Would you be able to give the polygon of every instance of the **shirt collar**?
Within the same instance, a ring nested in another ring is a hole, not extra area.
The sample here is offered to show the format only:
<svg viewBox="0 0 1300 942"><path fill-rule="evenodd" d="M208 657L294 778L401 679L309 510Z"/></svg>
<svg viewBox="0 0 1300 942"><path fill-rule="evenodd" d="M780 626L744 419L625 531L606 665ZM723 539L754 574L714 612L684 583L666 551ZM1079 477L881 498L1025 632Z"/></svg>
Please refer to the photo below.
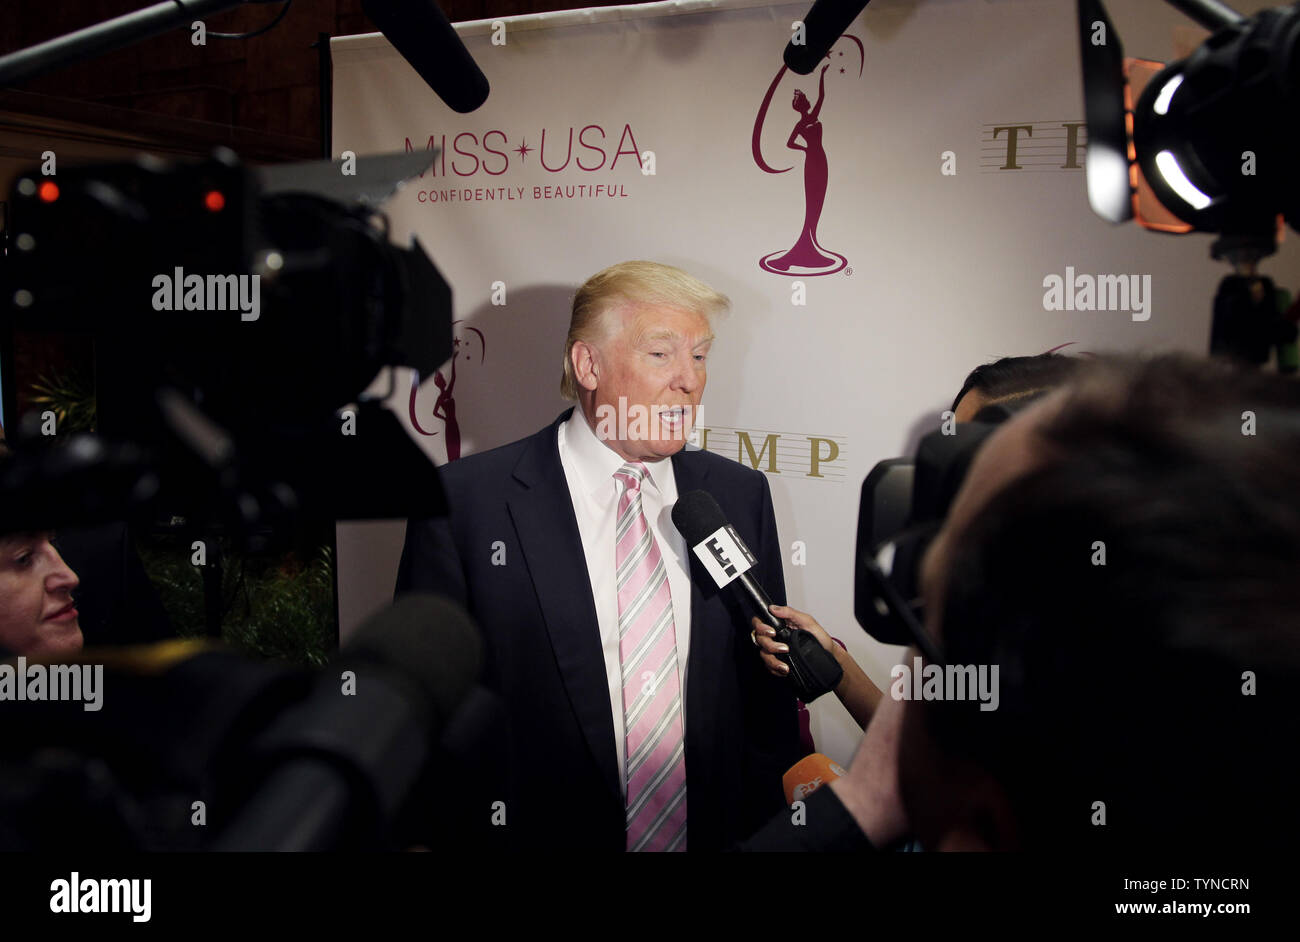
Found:
<svg viewBox="0 0 1300 942"><path fill-rule="evenodd" d="M566 444L575 460L575 464L584 492L596 498L606 497L614 475L627 461L597 437L580 406L575 406L572 414L565 424ZM649 478L660 493L665 493L671 470L671 457L654 462L644 461Z"/></svg>

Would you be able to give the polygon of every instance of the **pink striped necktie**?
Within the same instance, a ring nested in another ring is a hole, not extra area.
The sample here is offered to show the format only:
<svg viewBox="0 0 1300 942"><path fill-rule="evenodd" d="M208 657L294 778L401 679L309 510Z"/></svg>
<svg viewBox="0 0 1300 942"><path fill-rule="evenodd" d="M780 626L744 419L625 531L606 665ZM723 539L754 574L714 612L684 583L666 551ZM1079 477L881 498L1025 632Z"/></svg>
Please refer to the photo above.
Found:
<svg viewBox="0 0 1300 942"><path fill-rule="evenodd" d="M685 751L679 678L671 592L661 552L642 510L641 484L649 472L642 462L626 462L613 476L623 484L616 526L616 564L623 694L627 791L626 823L627 851L685 851L687 819Z"/></svg>

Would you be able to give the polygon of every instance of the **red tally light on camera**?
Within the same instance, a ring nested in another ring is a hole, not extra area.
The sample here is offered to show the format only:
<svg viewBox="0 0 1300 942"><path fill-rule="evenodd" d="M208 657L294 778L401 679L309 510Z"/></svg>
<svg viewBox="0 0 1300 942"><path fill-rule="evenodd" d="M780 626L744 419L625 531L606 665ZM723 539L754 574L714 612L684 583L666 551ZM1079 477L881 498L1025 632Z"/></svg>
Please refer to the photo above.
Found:
<svg viewBox="0 0 1300 942"><path fill-rule="evenodd" d="M46 180L39 185L38 192L39 199L47 203L51 203L57 200L59 195L59 189L56 183Z"/></svg>
<svg viewBox="0 0 1300 942"><path fill-rule="evenodd" d="M204 204L207 209L212 212L219 212L224 208L226 201L224 196L219 190L209 190L204 197Z"/></svg>

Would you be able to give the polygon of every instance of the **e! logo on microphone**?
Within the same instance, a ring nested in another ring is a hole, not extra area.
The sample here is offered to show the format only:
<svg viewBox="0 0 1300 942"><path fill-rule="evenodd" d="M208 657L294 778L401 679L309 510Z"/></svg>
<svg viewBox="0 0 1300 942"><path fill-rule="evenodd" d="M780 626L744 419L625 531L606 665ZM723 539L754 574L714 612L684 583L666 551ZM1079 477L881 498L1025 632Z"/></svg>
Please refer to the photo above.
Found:
<svg viewBox="0 0 1300 942"><path fill-rule="evenodd" d="M724 550L715 538L711 538L705 543L708 548L717 562L724 567L724 575L734 578L736 574L735 568L731 563Z"/></svg>
<svg viewBox="0 0 1300 942"><path fill-rule="evenodd" d="M754 566L756 561L729 525L724 525L693 547L694 552L719 587L724 587Z"/></svg>

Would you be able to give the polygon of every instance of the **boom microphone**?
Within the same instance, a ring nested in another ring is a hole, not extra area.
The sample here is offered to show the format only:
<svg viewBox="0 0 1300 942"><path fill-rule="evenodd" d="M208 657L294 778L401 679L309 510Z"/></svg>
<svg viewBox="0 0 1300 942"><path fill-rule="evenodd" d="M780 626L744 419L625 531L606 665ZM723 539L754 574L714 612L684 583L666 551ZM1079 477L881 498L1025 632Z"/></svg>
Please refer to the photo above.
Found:
<svg viewBox="0 0 1300 942"><path fill-rule="evenodd" d="M871 0L817 0L804 18L804 44L797 44L792 37L784 52L784 60L789 70L802 75L810 74L828 53L832 45L839 39Z"/></svg>
<svg viewBox="0 0 1300 942"><path fill-rule="evenodd" d="M809 632L792 627L769 611L773 602L764 589L749 573L757 561L736 530L729 524L716 500L704 490L695 490L681 496L671 511L673 523L719 588L733 586L746 601L752 612L776 630L776 640L789 646L790 653L778 657L790 667L789 677L800 699L806 704L836 686L843 675L842 668Z"/></svg>
<svg viewBox="0 0 1300 942"><path fill-rule="evenodd" d="M312 675L293 666L252 660L207 641L173 640L145 646L88 648L39 667L48 698L33 700L29 686L25 702L0 702L6 721L0 748L0 852L66 849L85 851L195 851L204 849L206 828L192 826L189 808L196 797L213 808L224 807L225 782L236 775L249 739L310 692ZM96 703L85 702L88 675L95 678ZM61 674L65 695L54 699L54 679Z"/></svg>
<svg viewBox="0 0 1300 942"><path fill-rule="evenodd" d="M362 0L362 10L422 78L450 108L459 113L473 112L486 101L490 88L487 80L442 11L433 0Z"/></svg>
<svg viewBox="0 0 1300 942"><path fill-rule="evenodd" d="M482 666L482 644L475 626L462 608L438 596L411 593L368 620L331 670L323 674L315 692L285 714L253 744L257 785L239 815L219 837L218 851L317 851L353 847L385 849L394 839L393 829L415 792L437 739L477 679Z"/></svg>

